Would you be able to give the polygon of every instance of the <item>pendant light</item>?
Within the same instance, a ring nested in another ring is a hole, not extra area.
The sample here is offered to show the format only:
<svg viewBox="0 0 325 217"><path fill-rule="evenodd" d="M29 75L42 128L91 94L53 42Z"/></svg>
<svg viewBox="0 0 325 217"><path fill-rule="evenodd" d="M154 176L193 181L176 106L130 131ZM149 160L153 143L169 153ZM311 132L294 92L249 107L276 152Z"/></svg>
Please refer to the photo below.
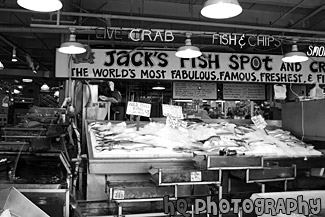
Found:
<svg viewBox="0 0 325 217"><path fill-rule="evenodd" d="M16 89L14 89L13 93L16 94L20 94L22 92Z"/></svg>
<svg viewBox="0 0 325 217"><path fill-rule="evenodd" d="M59 90L56 90L54 93L54 97L59 97L60 93Z"/></svg>
<svg viewBox="0 0 325 217"><path fill-rule="evenodd" d="M207 0L201 10L201 13L204 17L216 19L225 19L234 17L240 14L243 10L237 0Z"/></svg>
<svg viewBox="0 0 325 217"><path fill-rule="evenodd" d="M158 82L156 83L158 84L151 88L154 90L165 90L165 87L160 84L160 82Z"/></svg>
<svg viewBox="0 0 325 217"><path fill-rule="evenodd" d="M59 0L17 0L18 5L19 5L24 8L29 10L41 12L52 12L60 10L62 7L63 6L61 1Z"/></svg>
<svg viewBox="0 0 325 217"><path fill-rule="evenodd" d="M85 53L86 51L85 47L82 44L78 42L76 42L76 36L73 32L70 34L70 38L68 42L66 42L62 43L59 49L58 48L59 52L66 54L78 54Z"/></svg>
<svg viewBox="0 0 325 217"><path fill-rule="evenodd" d="M49 86L45 83L41 86L41 90L44 91L49 91Z"/></svg>
<svg viewBox="0 0 325 217"><path fill-rule="evenodd" d="M283 62L292 63L304 62L308 60L308 58L305 53L301 52L298 51L297 43L296 45L295 42L292 46L292 51L285 54L282 59Z"/></svg>
<svg viewBox="0 0 325 217"><path fill-rule="evenodd" d="M14 62L17 62L18 61L17 58L16 53L16 49L14 46L12 56L12 60L10 61Z"/></svg>
<svg viewBox="0 0 325 217"><path fill-rule="evenodd" d="M190 35L192 34L188 33L186 34L187 38L185 41L185 46L180 47L175 54L177 57L182 58L195 58L201 56L202 54L199 48L195 46L192 45L190 37L192 36Z"/></svg>
<svg viewBox="0 0 325 217"><path fill-rule="evenodd" d="M25 83L29 83L33 82L33 79L24 78L21 80Z"/></svg>

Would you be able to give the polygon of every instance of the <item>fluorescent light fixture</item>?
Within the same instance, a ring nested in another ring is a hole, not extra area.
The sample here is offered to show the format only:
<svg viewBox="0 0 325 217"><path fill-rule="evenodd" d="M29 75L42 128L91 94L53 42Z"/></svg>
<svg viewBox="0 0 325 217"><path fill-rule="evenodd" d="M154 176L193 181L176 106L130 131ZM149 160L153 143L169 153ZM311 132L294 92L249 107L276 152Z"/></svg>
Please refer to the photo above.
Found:
<svg viewBox="0 0 325 217"><path fill-rule="evenodd" d="M49 91L49 86L45 83L41 86L41 90L44 91Z"/></svg>
<svg viewBox="0 0 325 217"><path fill-rule="evenodd" d="M4 66L0 60L0 70L3 70L4 68Z"/></svg>
<svg viewBox="0 0 325 217"><path fill-rule="evenodd" d="M282 59L283 62L292 63L304 62L308 60L308 58L305 53L301 52L298 51L298 48L296 44L293 44L292 47L292 51L285 54Z"/></svg>
<svg viewBox="0 0 325 217"><path fill-rule="evenodd" d="M80 43L78 42L76 42L76 35L74 34L70 34L70 38L68 42L66 42L62 43L59 49L59 52L66 54L78 54L85 53L86 51L85 47Z"/></svg>
<svg viewBox="0 0 325 217"><path fill-rule="evenodd" d="M16 53L16 49L14 46L12 56L12 62L17 62L18 61L17 58Z"/></svg>
<svg viewBox="0 0 325 217"><path fill-rule="evenodd" d="M237 0L207 0L201 10L201 13L204 17L216 19L225 19L234 17L240 14L243 10L241 6L239 4Z"/></svg>
<svg viewBox="0 0 325 217"><path fill-rule="evenodd" d="M33 79L23 79L21 80L25 83L29 83L33 82Z"/></svg>
<svg viewBox="0 0 325 217"><path fill-rule="evenodd" d="M192 40L188 38L185 42L185 46L180 47L175 54L177 57L182 58L195 58L201 56L202 54L199 48L195 46L192 46L191 41Z"/></svg>
<svg viewBox="0 0 325 217"><path fill-rule="evenodd" d="M172 101L179 102L189 102L190 103L194 101L192 100L181 99L177 99Z"/></svg>
<svg viewBox="0 0 325 217"><path fill-rule="evenodd" d="M165 90L165 87L161 86L156 86L151 88L154 90Z"/></svg>
<svg viewBox="0 0 325 217"><path fill-rule="evenodd" d="M19 5L24 8L29 10L41 12L52 12L57 11L61 9L63 5L61 1L59 0L17 0L18 5Z"/></svg>

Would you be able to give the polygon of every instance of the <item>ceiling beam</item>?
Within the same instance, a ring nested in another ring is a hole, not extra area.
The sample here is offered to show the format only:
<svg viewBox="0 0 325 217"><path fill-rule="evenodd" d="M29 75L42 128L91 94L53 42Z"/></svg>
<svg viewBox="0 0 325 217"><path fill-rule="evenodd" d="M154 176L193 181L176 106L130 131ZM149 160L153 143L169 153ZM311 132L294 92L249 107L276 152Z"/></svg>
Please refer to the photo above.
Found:
<svg viewBox="0 0 325 217"><path fill-rule="evenodd" d="M106 14L90 13L68 12L60 12L60 16L74 16L79 17L96 18L109 19L126 20L137 21L158 22L162 23L183 24L188 25L217 27L226 28L256 30L273 32L290 33L295 33L304 34L311 35L309 34L318 35L325 35L325 31L310 30L300 29L284 28L265 26L248 25L238 24L215 22L208 22L189 20L174 19L164 18L150 17L132 16L122 15ZM3 11L11 11L11 9L0 8L0 12ZM35 33L35 31L41 32L42 30L33 29L34 31L30 33ZM70 30L66 29L66 33L69 34ZM31 29L25 29L26 32ZM13 9L13 11L17 11L17 9ZM76 25L75 28L79 28ZM18 10L21 11L26 11L24 10ZM51 31L50 29L46 31ZM57 33L62 33L61 31ZM311 14L310 16L314 13Z"/></svg>
<svg viewBox="0 0 325 217"><path fill-rule="evenodd" d="M8 44L10 46L14 47L21 52L26 56L29 55L31 57L33 56L27 52L23 49L12 42L8 40L8 39L3 36L0 35L0 39L4 42ZM38 61L37 62L34 58L35 63L39 64L38 65L43 67L44 69L49 70L48 67L47 67L43 64ZM23 61L27 63L28 63L27 59L26 61Z"/></svg>
<svg viewBox="0 0 325 217"><path fill-rule="evenodd" d="M297 22L290 26L290 28L296 27L298 25L303 22L312 17L321 11L325 9L325 5L321 5L323 6L319 7L311 13L299 20Z"/></svg>
<svg viewBox="0 0 325 217"><path fill-rule="evenodd" d="M0 70L0 76L6 76L22 78L47 78L54 77L54 72L46 71L37 71L37 73L35 73L31 70L17 69L8 69L4 68L3 70Z"/></svg>
<svg viewBox="0 0 325 217"><path fill-rule="evenodd" d="M272 26L277 22L290 14L299 7L300 7L305 0L301 0L301 1L288 11L274 21L268 26Z"/></svg>

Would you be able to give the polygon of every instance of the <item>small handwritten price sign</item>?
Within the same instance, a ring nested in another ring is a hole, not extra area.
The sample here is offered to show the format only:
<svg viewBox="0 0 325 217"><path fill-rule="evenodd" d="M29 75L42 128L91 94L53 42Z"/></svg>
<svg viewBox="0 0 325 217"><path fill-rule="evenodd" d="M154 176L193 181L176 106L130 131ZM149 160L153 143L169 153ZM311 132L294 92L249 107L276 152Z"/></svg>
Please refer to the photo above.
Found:
<svg viewBox="0 0 325 217"><path fill-rule="evenodd" d="M182 107L181 106L177 106L173 105L163 104L162 106L163 116L170 116L175 117L180 119L184 118L183 117Z"/></svg>
<svg viewBox="0 0 325 217"><path fill-rule="evenodd" d="M167 116L166 123L167 126L174 128L182 127L186 128L187 126L187 122L183 121L180 119L175 117L169 116Z"/></svg>
<svg viewBox="0 0 325 217"><path fill-rule="evenodd" d="M150 117L151 109L151 104L136 102L129 101L127 107L127 109L126 114L133 115L137 115L146 117Z"/></svg>
<svg viewBox="0 0 325 217"><path fill-rule="evenodd" d="M253 116L251 119L253 123L254 123L257 128L264 129L267 125L267 123L266 123L264 118L260 115L256 115L258 116Z"/></svg>

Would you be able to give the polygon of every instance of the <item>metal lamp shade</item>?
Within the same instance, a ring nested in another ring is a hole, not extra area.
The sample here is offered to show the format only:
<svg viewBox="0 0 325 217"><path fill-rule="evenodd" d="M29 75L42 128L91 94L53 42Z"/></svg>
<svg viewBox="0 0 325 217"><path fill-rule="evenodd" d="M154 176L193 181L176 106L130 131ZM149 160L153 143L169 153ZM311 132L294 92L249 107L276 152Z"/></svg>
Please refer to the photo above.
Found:
<svg viewBox="0 0 325 217"><path fill-rule="evenodd" d="M29 10L41 12L52 12L57 11L61 9L63 5L61 1L59 0L17 0L18 5L19 5L24 8Z"/></svg>
<svg viewBox="0 0 325 217"><path fill-rule="evenodd" d="M243 9L242 8L239 4L237 0L207 0L204 5L201 11L202 16L209 18L218 19L225 19L237 16L241 13Z"/></svg>
<svg viewBox="0 0 325 217"><path fill-rule="evenodd" d="M283 62L291 63L304 62L308 60L308 58L305 53L301 52L299 52L296 44L292 45L292 51L285 54L282 59Z"/></svg>
<svg viewBox="0 0 325 217"><path fill-rule="evenodd" d="M199 48L191 45L191 39L186 39L185 44L185 46L180 47L175 54L177 57L182 58L195 58L201 56L202 54Z"/></svg>
<svg viewBox="0 0 325 217"><path fill-rule="evenodd" d="M71 34L70 37L69 41L67 42L62 43L59 49L59 52L66 54L78 54L85 53L86 51L85 47L80 43L76 42L76 38L74 34Z"/></svg>

